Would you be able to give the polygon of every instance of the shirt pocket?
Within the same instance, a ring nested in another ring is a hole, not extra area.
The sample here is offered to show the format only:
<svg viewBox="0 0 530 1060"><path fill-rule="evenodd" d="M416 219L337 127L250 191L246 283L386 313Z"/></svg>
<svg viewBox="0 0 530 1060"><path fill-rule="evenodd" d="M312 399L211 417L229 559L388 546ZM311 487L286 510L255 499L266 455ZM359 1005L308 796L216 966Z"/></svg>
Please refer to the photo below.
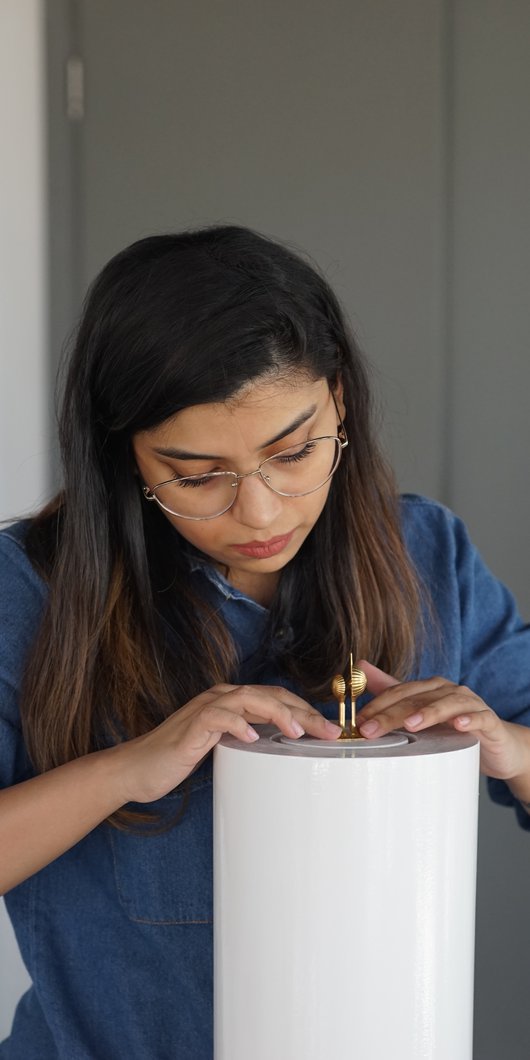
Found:
<svg viewBox="0 0 530 1060"><path fill-rule="evenodd" d="M190 782L185 792L175 792L149 805L149 809L160 817L157 827L167 825L167 829L156 834L145 830L130 832L109 828L118 900L129 919L141 923L159 925L197 923L211 923L213 919L213 847L212 824L212 771L207 775ZM137 807L145 812L146 806Z"/></svg>

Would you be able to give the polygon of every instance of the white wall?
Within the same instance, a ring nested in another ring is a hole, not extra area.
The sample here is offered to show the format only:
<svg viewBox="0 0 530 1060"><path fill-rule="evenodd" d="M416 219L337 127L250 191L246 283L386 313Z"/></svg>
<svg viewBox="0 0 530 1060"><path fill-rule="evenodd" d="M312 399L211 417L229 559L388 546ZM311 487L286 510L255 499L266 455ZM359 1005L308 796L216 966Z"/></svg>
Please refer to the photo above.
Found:
<svg viewBox="0 0 530 1060"><path fill-rule="evenodd" d="M43 49L43 12L41 0L2 0L0 7L0 127L2 131L2 157L0 183L0 519L10 517L31 507L45 495L47 486L48 450L46 399L48 376L46 305L47 290L45 255L46 223L44 54Z"/></svg>
<svg viewBox="0 0 530 1060"><path fill-rule="evenodd" d="M7 519L34 506L47 492L49 442L46 403L48 386L46 296L45 118L43 26L42 0L3 0L0 4L0 127L2 131L2 160L0 170L0 519ZM0 905L0 1041L9 1032L13 1003L30 981L22 965L2 901Z"/></svg>

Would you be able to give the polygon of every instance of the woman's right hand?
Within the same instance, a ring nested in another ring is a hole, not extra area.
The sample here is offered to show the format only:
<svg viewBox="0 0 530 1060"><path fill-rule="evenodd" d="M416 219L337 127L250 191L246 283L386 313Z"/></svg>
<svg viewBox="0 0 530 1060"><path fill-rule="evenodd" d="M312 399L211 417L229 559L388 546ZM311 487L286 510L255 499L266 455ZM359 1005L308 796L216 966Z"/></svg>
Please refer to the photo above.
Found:
<svg viewBox="0 0 530 1060"><path fill-rule="evenodd" d="M251 723L269 723L275 725L286 736L298 738L305 732L318 738L335 740L340 734L340 727L327 720L309 704L295 694L280 686L242 685L219 684L195 697L147 734L134 738L115 749L120 753L124 790L124 802L150 802L162 797L179 785L198 765L226 732L246 743L253 743L259 737Z"/></svg>

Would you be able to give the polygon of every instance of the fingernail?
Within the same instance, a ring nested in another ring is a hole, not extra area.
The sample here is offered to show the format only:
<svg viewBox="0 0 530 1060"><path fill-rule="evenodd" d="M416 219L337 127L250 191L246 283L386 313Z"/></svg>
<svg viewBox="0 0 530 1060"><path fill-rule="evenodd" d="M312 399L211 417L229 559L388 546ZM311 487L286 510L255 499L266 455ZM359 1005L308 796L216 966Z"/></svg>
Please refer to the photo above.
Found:
<svg viewBox="0 0 530 1060"><path fill-rule="evenodd" d="M412 715L406 719L404 724L408 727L414 728L420 725L423 721L423 716L420 712Z"/></svg>
<svg viewBox="0 0 530 1060"><path fill-rule="evenodd" d="M360 726L360 730L365 736L369 737L373 736L380 730L381 726L377 721L373 720L368 720Z"/></svg>
<svg viewBox="0 0 530 1060"><path fill-rule="evenodd" d="M301 724L297 720L293 720L291 724L291 728L295 735L299 737L303 735L305 731Z"/></svg>
<svg viewBox="0 0 530 1060"><path fill-rule="evenodd" d="M250 740L254 742L259 739L259 735L255 729L252 726L248 725L247 728L247 734Z"/></svg>
<svg viewBox="0 0 530 1060"><path fill-rule="evenodd" d="M458 723L462 726L468 726L470 723L470 717L468 716L459 716L457 719Z"/></svg>

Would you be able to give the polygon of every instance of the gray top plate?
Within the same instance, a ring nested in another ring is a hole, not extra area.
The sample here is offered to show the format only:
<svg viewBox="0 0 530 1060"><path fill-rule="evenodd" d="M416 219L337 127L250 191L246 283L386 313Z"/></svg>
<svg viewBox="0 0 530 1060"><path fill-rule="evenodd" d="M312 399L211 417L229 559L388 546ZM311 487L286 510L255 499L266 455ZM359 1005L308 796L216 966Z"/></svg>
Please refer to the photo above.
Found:
<svg viewBox="0 0 530 1060"><path fill-rule="evenodd" d="M292 739L283 735L275 727L268 725L253 725L260 736L259 740L251 744L244 743L227 734L220 741L221 746L244 751L251 754L284 755L292 757L337 758L405 757L453 752L470 748L478 742L472 734L459 734L451 726L442 725L436 726L413 735L398 729L378 739L343 741L322 741L306 735L298 739Z"/></svg>

